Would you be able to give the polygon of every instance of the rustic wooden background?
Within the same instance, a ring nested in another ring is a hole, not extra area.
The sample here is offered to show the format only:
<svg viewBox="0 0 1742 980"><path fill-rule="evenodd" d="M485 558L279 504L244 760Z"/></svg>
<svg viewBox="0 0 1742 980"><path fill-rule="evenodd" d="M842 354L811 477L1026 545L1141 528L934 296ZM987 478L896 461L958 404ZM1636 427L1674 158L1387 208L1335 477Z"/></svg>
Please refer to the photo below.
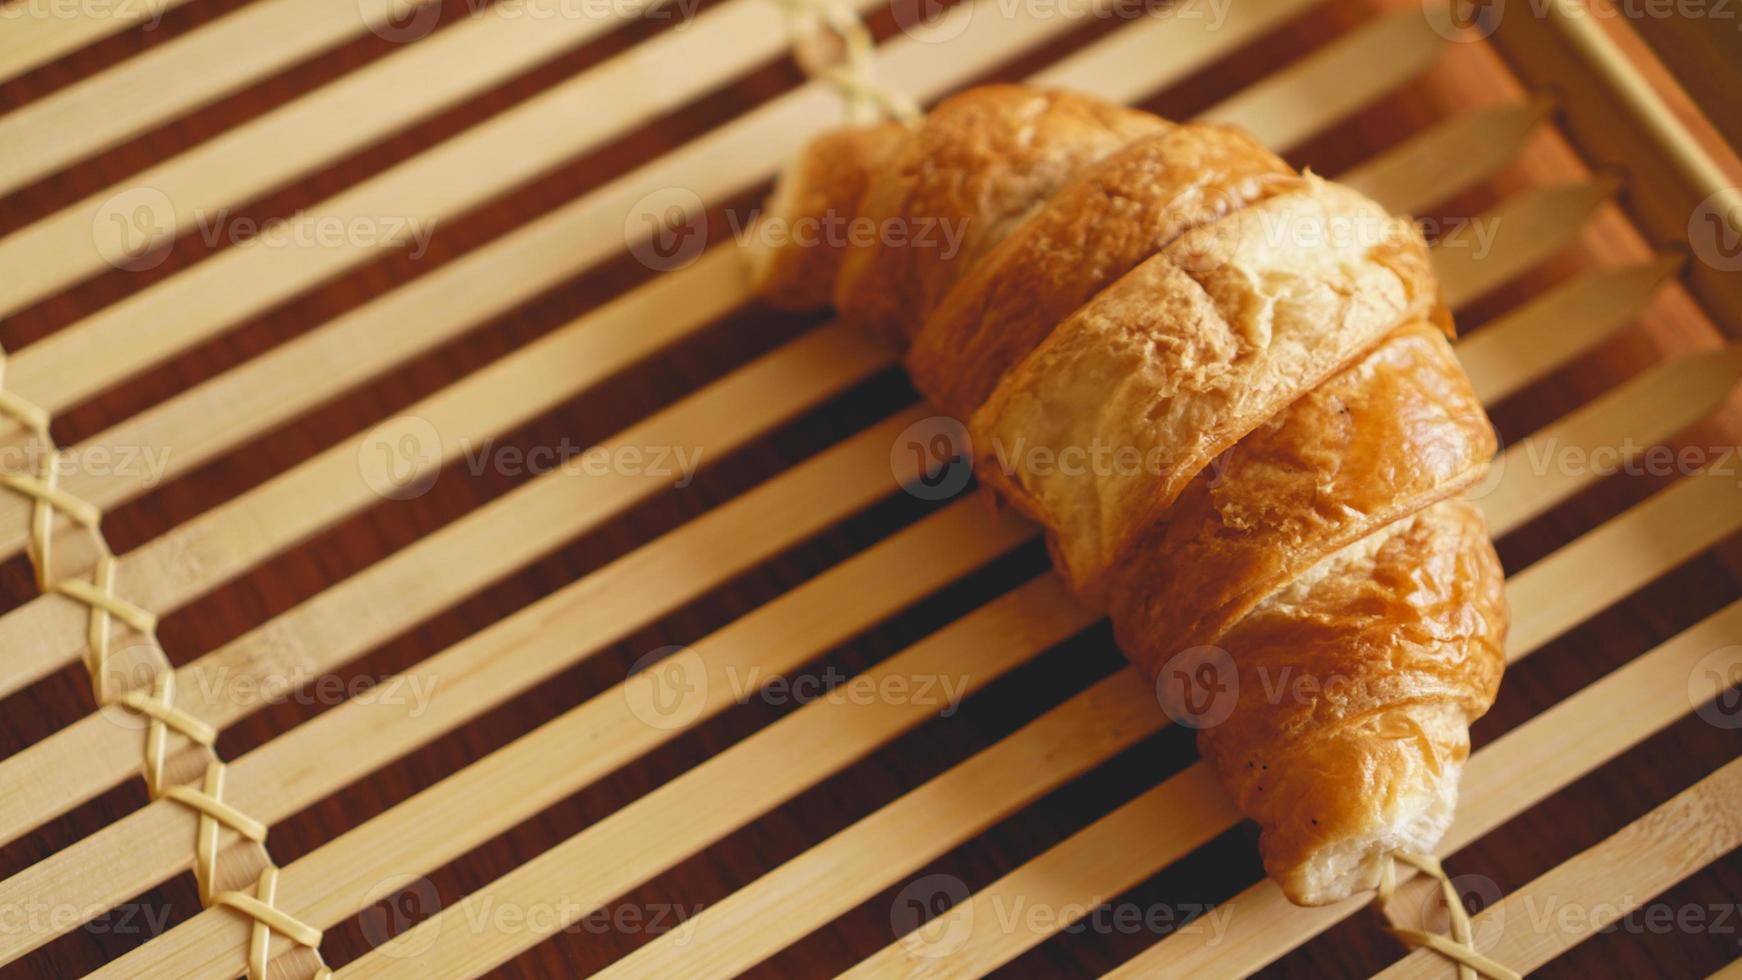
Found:
<svg viewBox="0 0 1742 980"><path fill-rule="evenodd" d="M931 722L621 899L622 907L705 906L983 747L1120 664L1105 629L1096 628L973 698L959 716ZM336 280L56 420L63 446L248 359L676 146L801 80L790 64L780 62L440 228L431 251L417 262L396 253ZM694 640L926 511L921 501L895 500L709 595L390 768L272 828L271 852L285 864L622 679L629 664L652 648ZM452 344L110 514L108 538L122 552L251 487L652 275L627 257L594 269ZM707 471L691 488L665 494L350 665L345 679L377 677L418 661L727 498L913 397L892 371ZM1510 890L1590 846L1739 754L1742 736L1689 717L1460 853L1448 866ZM381 503L165 620L160 635L173 660L183 664L515 486L516 480L452 467L418 500ZM1731 541L1551 644L1510 673L1496 707L1475 729L1480 746L1742 594L1738 542ZM751 309L514 433L510 443L528 447L597 440L806 329L813 321ZM2 235L393 50L393 43L367 35L0 200ZM791 709L756 702L736 708L429 876L445 906ZM1154 737L930 865L979 887L1192 761L1190 733L1174 729ZM404 159L665 28L659 20L626 27L240 210L243 217L285 216ZM1457 108L1517 94L1508 71L1487 44L1454 44L1429 75L1298 151L1295 162L1333 173ZM1496 409L1503 438L1518 439L1668 352L1715 346L1718 335L1683 293L1666 289L1638 325ZM1700 976L1742 955L1742 924L1732 915L1728 932L1605 933L1551 964L1550 976ZM1374 4L1339 0L1309 13L1148 104L1166 115L1185 116L1373 15ZM814 669L859 670L1044 566L1044 556L1031 547L825 657ZM130 31L0 86L0 112L22 105L243 6L244 0L198 0L168 14L155 29ZM102 275L0 323L0 343L14 351L151 282L206 259L215 250L189 235L156 270ZM1260 876L1249 828L1235 830L1120 900L1184 908L1228 898ZM1661 487L1663 480L1622 475L1608 479L1500 542L1509 569L1518 569ZM835 972L890 942L890 889L761 966L757 974L811 976ZM11 753L93 710L85 670L75 666L0 702L0 752ZM1352 919L1274 965L1276 976L1366 975L1402 953L1370 912ZM53 942L0 974L45 977L79 974L150 938L135 919L106 918ZM1643 246L1619 212L1609 208L1574 251L1476 307L1467 330L1586 262L1643 257ZM1003 970L1009 975L1098 975L1159 937L1078 932L1049 941ZM509 975L580 974L604 965L652 938L644 933L575 928L530 950L502 970ZM0 874L12 874L145 803L144 784L133 781L4 850ZM1436 215L1473 216L1508 190L1577 176L1581 163L1551 131L1542 132L1517 164L1482 189L1439 205ZM1674 905L1734 906L1742 892L1742 855L1733 854L1662 897ZM327 707L292 702L258 713L223 734L220 753L231 759ZM137 898L172 926L200 909L191 873ZM335 967L367 951L370 933L355 920L329 931L323 949ZM23 559L0 566L0 610L36 595ZM1683 436L1700 446L1737 445L1735 402L1727 414ZM1116 25L1099 22L998 75L1011 79ZM872 21L880 37L894 30L887 11ZM465 15L459 0L444 8L444 25ZM724 210L713 213L713 234L725 236ZM743 213L758 194L728 204Z"/></svg>

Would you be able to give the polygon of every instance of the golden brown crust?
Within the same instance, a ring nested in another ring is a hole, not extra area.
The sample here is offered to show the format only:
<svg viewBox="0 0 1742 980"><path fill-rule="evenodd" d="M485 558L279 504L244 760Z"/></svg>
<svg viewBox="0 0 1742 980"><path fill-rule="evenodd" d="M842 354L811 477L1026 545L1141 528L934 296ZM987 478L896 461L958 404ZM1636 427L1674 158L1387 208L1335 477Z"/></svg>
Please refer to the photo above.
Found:
<svg viewBox="0 0 1742 980"><path fill-rule="evenodd" d="M1108 602L1123 650L1151 674L1178 649L1218 642L1224 632L1264 598L1336 550L1476 483L1496 448L1496 438L1479 401L1450 348L1434 326L1418 322L1403 329L1253 431L1196 477L1162 520L1143 533L1111 575Z"/></svg>
<svg viewBox="0 0 1742 980"><path fill-rule="evenodd" d="M1233 695L1225 718L1200 732L1200 746L1244 811L1261 825L1265 866L1294 902L1318 905L1370 887L1390 851L1429 851L1450 822L1471 721L1491 704L1502 667L1506 612L1501 573L1477 508L1451 498L1479 478L1496 443L1476 398L1435 326L1450 329L1420 234L1356 193L1292 171L1245 136L1212 127L1177 126L1078 96L999 85L954 97L889 151L841 135L807 153L771 211L802 216L844 207L869 224L953 221L966 230L953 253L876 241L825 256L765 255L760 290L784 303L817 304L838 261L835 299L845 319L904 344L917 385L949 412L969 414L981 481L1046 526L1056 565L1079 591L1108 601L1122 648L1163 685L1181 660L1219 644Z"/></svg>
<svg viewBox="0 0 1742 980"><path fill-rule="evenodd" d="M1097 295L1006 375L969 425L983 478L1022 511L1052 529L1062 571L1077 591L1093 596L1135 535L1148 528L1215 456L1360 354L1399 324L1428 316L1437 300L1425 246L1415 229L1354 192L1309 176L1302 185L1188 232ZM1085 465L1059 465L1069 455Z"/></svg>
<svg viewBox="0 0 1742 980"><path fill-rule="evenodd" d="M995 85L972 89L939 104L891 161L874 176L860 205L859 216L884 232L871 244L857 244L847 251L836 288L835 305L844 320L902 346L957 278L1080 169L1137 137L1170 125L1157 117L1073 93L1015 85Z"/></svg>
<svg viewBox="0 0 1742 980"><path fill-rule="evenodd" d="M854 219L871 174L880 170L903 141L907 130L897 122L885 122L874 125L833 129L813 138L782 172L746 247L754 291L771 305L784 309L805 310L829 306L850 235L861 231Z"/></svg>
<svg viewBox="0 0 1742 980"><path fill-rule="evenodd" d="M1226 719L1199 732L1199 744L1240 807L1263 828L1260 844L1268 871L1298 904L1318 904L1373 885L1380 857L1394 849L1431 846L1449 821L1459 767L1468 753L1468 724L1491 706L1503 668L1507 615L1500 568L1479 510L1467 502L1450 500L1424 510L1330 556L1265 601L1223 637L1222 645L1236 655L1238 700Z"/></svg>
<svg viewBox="0 0 1742 980"><path fill-rule="evenodd" d="M987 399L1002 376L1093 295L1187 231L1258 200L1299 185L1294 170L1243 131L1215 124L1185 124L1142 137L1083 170L955 284L918 332L906 362L915 384L944 413L965 419Z"/></svg>

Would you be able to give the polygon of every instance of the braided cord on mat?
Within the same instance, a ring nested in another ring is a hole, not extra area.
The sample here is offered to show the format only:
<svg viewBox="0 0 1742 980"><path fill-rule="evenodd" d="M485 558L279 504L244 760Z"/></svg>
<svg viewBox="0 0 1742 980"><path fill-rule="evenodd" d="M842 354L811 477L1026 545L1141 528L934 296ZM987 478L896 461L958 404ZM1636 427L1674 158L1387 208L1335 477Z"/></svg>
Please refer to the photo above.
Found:
<svg viewBox="0 0 1742 980"><path fill-rule="evenodd" d="M101 530L102 510L61 486L62 456L52 437L50 413L6 386L6 353L0 350L0 415L17 424L28 446L26 472L0 474L0 485L31 503L28 552L40 591L78 603L87 611L86 665L97 704L122 706L145 720L142 771L152 798L172 800L198 816L193 865L203 905L229 907L252 922L248 972L252 980L267 980L271 932L280 933L310 951L316 964L315 978L331 977L319 954L321 932L273 906L278 872L264 846L268 827L223 800L225 767L213 748L218 733L212 726L175 705L174 670L156 637L157 615L122 596L116 589L117 558ZM262 866L251 895L236 889L219 889L221 831L227 829L256 850L250 863ZM171 733L186 739L206 761L202 785L173 785L165 770ZM150 673L149 681L117 692L112 661L118 650L117 622L138 636L130 646ZM87 567L62 575L55 568L57 518L65 518L68 530L82 537L94 556Z"/></svg>
<svg viewBox="0 0 1742 980"><path fill-rule="evenodd" d="M785 10L795 61L807 76L831 87L844 101L850 123L869 124L882 115L913 126L923 114L917 104L909 95L882 84L875 78L872 37L854 10L839 0L777 0Z"/></svg>
<svg viewBox="0 0 1742 980"><path fill-rule="evenodd" d="M1428 948L1452 961L1457 967L1459 980L1477 980L1478 975L1495 980L1522 980L1520 974L1479 953L1474 946L1471 920L1460 896L1440 862L1432 856L1399 851L1387 856L1373 903L1382 910L1396 892L1396 863L1401 861L1434 878L1439 884L1450 921L1450 936L1418 929L1393 927L1388 930L1410 946Z"/></svg>

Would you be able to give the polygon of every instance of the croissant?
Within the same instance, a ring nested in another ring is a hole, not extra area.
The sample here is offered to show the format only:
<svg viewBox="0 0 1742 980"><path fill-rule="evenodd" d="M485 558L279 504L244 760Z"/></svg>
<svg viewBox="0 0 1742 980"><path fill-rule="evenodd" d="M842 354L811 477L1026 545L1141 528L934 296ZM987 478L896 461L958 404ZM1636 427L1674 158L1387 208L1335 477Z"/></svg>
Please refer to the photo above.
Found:
<svg viewBox="0 0 1742 980"><path fill-rule="evenodd" d="M1172 716L1198 728L1199 746L1242 811L1258 824L1265 869L1296 904L1321 905L1373 887L1392 852L1428 852L1451 823L1471 722L1490 708L1500 680L1507 615L1500 568L1479 510L1457 496L1482 478L1497 439L1447 340L1452 330L1419 232L1352 190L1292 168L1241 130L1209 124L1180 124L1074 93L998 84L948 98L912 130L893 124L830 131L812 140L783 174L759 221L850 224L864 233L819 240L754 236L751 263L757 292L771 304L798 309L834 305L841 319L902 347L913 382L940 410L965 420L981 486L1042 525L1057 571L1077 594L1109 611L1120 648L1153 679ZM954 238L887 235L886 231L953 227Z"/></svg>

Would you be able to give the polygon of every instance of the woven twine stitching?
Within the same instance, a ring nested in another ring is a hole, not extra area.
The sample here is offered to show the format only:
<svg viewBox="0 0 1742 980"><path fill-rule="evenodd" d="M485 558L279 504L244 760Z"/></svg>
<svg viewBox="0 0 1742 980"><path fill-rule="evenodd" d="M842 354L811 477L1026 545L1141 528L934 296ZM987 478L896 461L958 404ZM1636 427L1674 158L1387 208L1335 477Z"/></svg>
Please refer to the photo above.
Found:
<svg viewBox="0 0 1742 980"><path fill-rule="evenodd" d="M109 660L113 650L115 620L130 627L159 652L156 615L115 592L116 558L101 530L102 509L60 486L60 452L50 433L50 413L6 387L7 354L0 349L0 415L14 420L38 445L36 473L0 474L0 484L29 501L32 508L27 549L41 592L63 595L88 609L86 665L97 703L119 705L147 720L142 771L152 798L172 800L196 812L195 873L203 905L229 907L252 920L248 967L251 980L267 980L271 934L276 932L311 950L318 964L316 980L332 977L319 954L322 932L274 906L278 871L264 847L268 827L223 800L225 764L215 756L216 728L174 705L175 679L171 669L160 669L152 679L150 694L136 689L111 698L108 688ZM252 896L234 890L212 894L216 879L220 825L261 846L266 862ZM56 579L52 570L55 514L64 515L87 535L96 555L89 579L74 575ZM175 731L205 749L210 758L201 788L163 785L169 731Z"/></svg>
<svg viewBox="0 0 1742 980"><path fill-rule="evenodd" d="M830 86L844 102L849 122L858 125L870 124L885 116L910 126L916 124L922 114L918 104L908 95L878 83L874 73L874 39L853 9L839 0L778 0L785 12L795 60L806 76Z"/></svg>
<svg viewBox="0 0 1742 980"><path fill-rule="evenodd" d="M1457 967L1459 980L1477 980L1478 975L1495 980L1521 980L1520 974L1478 952L1474 947L1472 923L1459 894L1440 862L1432 856L1399 851L1391 853L1384 862L1374 904L1382 910L1396 892L1396 863L1402 861L1437 880L1450 921L1450 936L1413 928L1388 927L1390 932L1409 945L1429 949L1452 961Z"/></svg>

